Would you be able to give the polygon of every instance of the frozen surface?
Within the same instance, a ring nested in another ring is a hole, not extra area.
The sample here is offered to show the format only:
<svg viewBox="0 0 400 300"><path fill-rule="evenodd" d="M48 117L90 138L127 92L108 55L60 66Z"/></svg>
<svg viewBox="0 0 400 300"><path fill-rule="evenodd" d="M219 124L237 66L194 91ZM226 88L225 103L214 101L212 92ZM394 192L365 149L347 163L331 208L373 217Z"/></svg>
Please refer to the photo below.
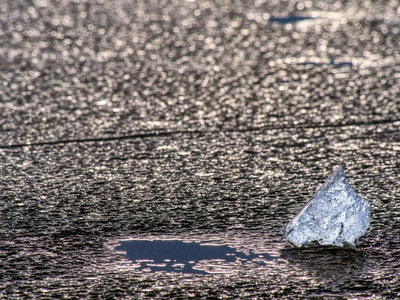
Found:
<svg viewBox="0 0 400 300"><path fill-rule="evenodd" d="M298 247L302 247L306 246L313 241L317 241L322 245L346 246L355 247L356 242L366 231L370 222L370 206L368 202L357 195L356 191L350 186L341 166L314 195L297 215L286 227L283 232L290 243Z"/></svg>
<svg viewBox="0 0 400 300"><path fill-rule="evenodd" d="M400 96L400 20L398 1L277 1L170 1L126 0L104 1L36 1L0 1L0 299L87 299L201 299L210 298L299 299L333 297L355 299L397 299L400 289L399 273L400 267ZM351 180L368 197L373 215L370 228L357 244L357 251L347 251L337 247L292 248L283 243L279 232L298 211L317 189L302 179L307 178L323 183L322 172L344 164ZM132 263L116 253L114 241L130 238L144 239L153 238L191 241L218 240L244 253L242 247L279 258L257 267L247 259L236 274L214 276L173 272L146 272L132 268ZM310 20L287 24L271 21L270 17L292 16L312 16ZM352 63L352 67L329 64L331 59L336 63ZM113 243L111 248L104 246L110 239Z"/></svg>

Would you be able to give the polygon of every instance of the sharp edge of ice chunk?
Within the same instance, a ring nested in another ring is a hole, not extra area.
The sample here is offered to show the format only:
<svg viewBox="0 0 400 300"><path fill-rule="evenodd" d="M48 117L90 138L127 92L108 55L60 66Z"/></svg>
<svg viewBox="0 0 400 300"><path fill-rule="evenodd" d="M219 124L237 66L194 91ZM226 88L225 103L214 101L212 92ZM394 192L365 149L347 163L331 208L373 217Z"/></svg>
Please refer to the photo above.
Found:
<svg viewBox="0 0 400 300"><path fill-rule="evenodd" d="M282 232L291 244L297 247L306 247L310 242L315 241L322 245L330 245L342 247L350 247L354 248L357 240L366 232L370 222L370 206L368 202L357 195L356 191L350 186L342 167L341 167L329 177L327 181L314 195L306 204L303 208L287 225Z"/></svg>

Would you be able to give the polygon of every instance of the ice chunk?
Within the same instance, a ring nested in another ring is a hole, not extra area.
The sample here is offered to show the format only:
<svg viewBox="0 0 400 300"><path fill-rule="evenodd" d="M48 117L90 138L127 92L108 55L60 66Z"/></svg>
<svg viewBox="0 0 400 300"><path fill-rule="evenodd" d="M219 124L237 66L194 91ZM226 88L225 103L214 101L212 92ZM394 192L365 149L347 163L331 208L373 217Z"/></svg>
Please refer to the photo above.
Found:
<svg viewBox="0 0 400 300"><path fill-rule="evenodd" d="M356 242L366 231L370 222L370 206L368 202L357 195L356 191L350 186L342 167L340 167L314 195L306 204L300 212L290 221L282 232L291 244L297 247L303 247L312 241L316 241L322 245L331 245L343 247L355 247Z"/></svg>

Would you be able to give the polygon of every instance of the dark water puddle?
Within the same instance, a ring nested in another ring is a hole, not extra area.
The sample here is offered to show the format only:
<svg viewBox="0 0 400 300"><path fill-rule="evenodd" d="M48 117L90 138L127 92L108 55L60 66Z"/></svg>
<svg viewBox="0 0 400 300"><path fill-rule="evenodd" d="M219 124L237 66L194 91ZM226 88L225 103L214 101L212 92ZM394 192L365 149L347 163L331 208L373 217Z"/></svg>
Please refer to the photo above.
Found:
<svg viewBox="0 0 400 300"><path fill-rule="evenodd" d="M269 22L273 22L283 24L296 23L302 21L313 19L316 19L313 17L304 17L300 16L290 15L291 16L283 17L271 17L269 18Z"/></svg>
<svg viewBox="0 0 400 300"><path fill-rule="evenodd" d="M298 63L298 65L305 65L318 66L332 66L337 68L344 67L352 67L353 65L353 63L349 62L336 62L333 60L332 60L328 63L323 63L311 62L313 61Z"/></svg>
<svg viewBox="0 0 400 300"><path fill-rule="evenodd" d="M184 242L177 240L130 240L128 241L121 241L119 246L114 249L125 253L125 256L132 261L137 269L149 272L163 271L172 272L205 274L216 273L233 273L238 266L238 263L242 264L247 262L259 265L263 265L275 258L266 253L254 253L251 251L248 253L238 251L234 248L224 245L219 245L208 242L203 242L199 243L193 242Z"/></svg>

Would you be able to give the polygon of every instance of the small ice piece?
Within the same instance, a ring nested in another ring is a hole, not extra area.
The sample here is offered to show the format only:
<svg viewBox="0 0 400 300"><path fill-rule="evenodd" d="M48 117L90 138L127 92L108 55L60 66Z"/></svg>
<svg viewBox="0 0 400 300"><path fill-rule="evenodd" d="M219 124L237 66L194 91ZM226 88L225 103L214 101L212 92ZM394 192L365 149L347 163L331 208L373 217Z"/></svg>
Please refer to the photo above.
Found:
<svg viewBox="0 0 400 300"><path fill-rule="evenodd" d="M370 222L370 206L368 202L357 195L356 191L350 186L342 167L340 167L337 171L330 176L327 181L313 196L305 205L301 211L289 222L282 232L291 244L297 247L303 247L307 246L309 242L316 241L322 245L330 245L342 247L350 247L354 248L356 242L366 231Z"/></svg>

